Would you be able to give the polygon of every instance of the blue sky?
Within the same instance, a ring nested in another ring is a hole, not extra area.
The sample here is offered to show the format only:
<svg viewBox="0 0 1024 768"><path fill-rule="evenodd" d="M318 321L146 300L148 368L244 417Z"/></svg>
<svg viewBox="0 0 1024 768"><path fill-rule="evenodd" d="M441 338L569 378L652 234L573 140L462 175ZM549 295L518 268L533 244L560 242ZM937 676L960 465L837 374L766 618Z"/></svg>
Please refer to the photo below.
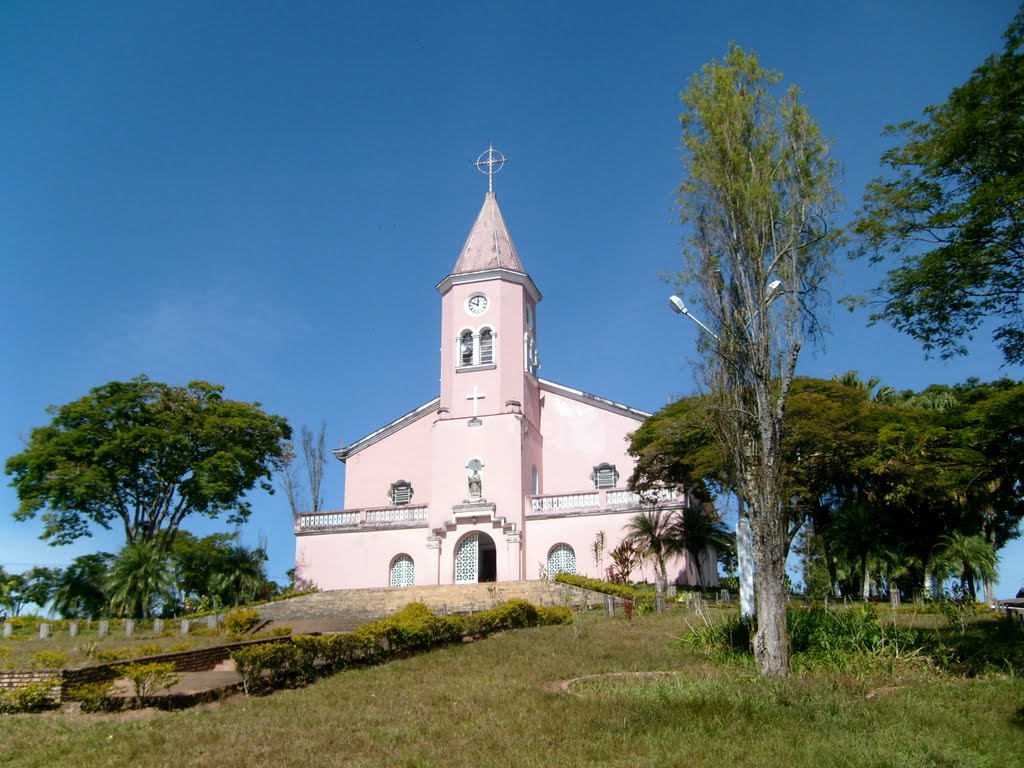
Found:
<svg viewBox="0 0 1024 768"><path fill-rule="evenodd" d="M327 422L332 445L350 442L437 395L439 303L434 286L450 271L483 199L487 181L470 166L491 140L511 161L496 179L498 199L523 262L545 296L537 314L544 377L650 411L694 390L695 328L669 312L659 273L679 268L680 225L674 221L673 195L680 178L678 96L690 76L735 40L802 88L809 109L835 143L848 219L878 165L884 124L917 117L925 105L942 102L1000 42L1017 6L1012 2L446 2L217 2L14 2L0 4L0 286L4 371L0 379L0 456L16 454L29 430L46 422L45 406L75 400L93 386L142 374L179 385L196 378L224 384L230 397L258 402L297 425ZM987 336L979 334L968 357L946 362L927 359L913 341L835 307L825 350L805 352L799 371L824 378L853 368L899 389L1005 375L1021 379L1020 368L1005 368ZM39 543L40 524L11 521L16 494L0 488L0 562L7 570L66 563L78 553L118 547L119 535L104 534L63 549ZM272 575L280 579L293 562L294 540L286 501L258 495L244 541L268 540ZM835 297L870 288L882 273L844 259L830 289ZM1024 581L1024 545L1004 549L999 596L1011 596ZM342 504L343 466L331 461L325 487L329 507Z"/></svg>

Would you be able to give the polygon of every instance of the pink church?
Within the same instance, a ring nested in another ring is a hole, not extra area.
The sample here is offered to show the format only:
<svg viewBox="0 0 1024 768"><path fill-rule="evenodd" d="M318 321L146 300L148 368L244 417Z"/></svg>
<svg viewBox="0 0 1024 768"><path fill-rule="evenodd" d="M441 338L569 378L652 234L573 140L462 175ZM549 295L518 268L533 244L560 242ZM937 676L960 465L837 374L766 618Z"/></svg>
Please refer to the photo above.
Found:
<svg viewBox="0 0 1024 768"><path fill-rule="evenodd" d="M649 414L539 377L538 331L541 294L519 259L493 192L489 192L451 273L437 285L442 307L439 396L334 453L346 466L344 510L301 514L296 519L296 575L324 590L526 580L565 571L600 578L629 521L643 508L639 497L624 486L635 464L627 452L628 436ZM669 581L696 583L696 569L681 556L670 561ZM685 493L665 488L657 505L671 510L686 503ZM598 557L594 550L603 533L604 546Z"/></svg>

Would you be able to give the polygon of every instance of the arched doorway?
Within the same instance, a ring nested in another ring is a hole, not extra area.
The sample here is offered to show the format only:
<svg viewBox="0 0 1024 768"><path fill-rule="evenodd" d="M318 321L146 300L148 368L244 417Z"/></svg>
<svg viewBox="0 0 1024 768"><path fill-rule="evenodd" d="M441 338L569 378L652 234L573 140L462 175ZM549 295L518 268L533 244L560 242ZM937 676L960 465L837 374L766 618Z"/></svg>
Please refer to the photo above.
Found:
<svg viewBox="0 0 1024 768"><path fill-rule="evenodd" d="M479 532L471 532L461 539L455 549L455 583L466 583L493 582L497 580L496 549L494 541L488 534Z"/></svg>

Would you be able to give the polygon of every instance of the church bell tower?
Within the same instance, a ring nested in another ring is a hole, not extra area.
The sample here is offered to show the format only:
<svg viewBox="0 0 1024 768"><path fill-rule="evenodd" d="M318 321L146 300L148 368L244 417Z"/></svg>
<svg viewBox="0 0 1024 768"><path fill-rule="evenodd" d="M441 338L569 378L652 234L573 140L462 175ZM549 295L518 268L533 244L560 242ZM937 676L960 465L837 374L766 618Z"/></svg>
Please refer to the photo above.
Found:
<svg viewBox="0 0 1024 768"><path fill-rule="evenodd" d="M542 297L519 259L493 191L493 176L506 161L491 147L475 165L488 175L489 185L484 202L451 273L437 285L442 304L440 376L440 398L433 432L431 525L435 527L439 549L471 528L495 541L497 579L523 579L522 532L528 494L540 492L542 443L539 430L541 406L538 381L537 306Z"/></svg>

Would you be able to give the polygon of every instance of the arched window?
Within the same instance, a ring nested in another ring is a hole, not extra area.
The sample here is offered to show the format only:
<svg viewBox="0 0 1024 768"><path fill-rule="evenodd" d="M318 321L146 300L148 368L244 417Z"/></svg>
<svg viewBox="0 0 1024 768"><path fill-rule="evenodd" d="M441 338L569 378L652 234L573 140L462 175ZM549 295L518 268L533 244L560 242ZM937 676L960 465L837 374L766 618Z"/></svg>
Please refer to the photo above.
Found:
<svg viewBox="0 0 1024 768"><path fill-rule="evenodd" d="M493 333L491 329L485 327L480 334L480 353L479 362L481 365L492 364L494 361L493 346Z"/></svg>
<svg viewBox="0 0 1024 768"><path fill-rule="evenodd" d="M560 543L552 547L548 555L547 571L549 579L553 579L559 573L576 574L576 560L575 553L572 547L565 543Z"/></svg>
<svg viewBox="0 0 1024 768"><path fill-rule="evenodd" d="M538 495L540 492L540 482L539 473L536 465L533 465L531 475L531 486L533 495Z"/></svg>
<svg viewBox="0 0 1024 768"><path fill-rule="evenodd" d="M403 553L396 556L392 561L390 567L390 578L389 583L391 587L401 587L414 586L415 580L415 568L413 559L407 554Z"/></svg>
<svg viewBox="0 0 1024 768"><path fill-rule="evenodd" d="M474 364L474 344L472 331L466 330L461 334L459 344L459 366L469 366Z"/></svg>

